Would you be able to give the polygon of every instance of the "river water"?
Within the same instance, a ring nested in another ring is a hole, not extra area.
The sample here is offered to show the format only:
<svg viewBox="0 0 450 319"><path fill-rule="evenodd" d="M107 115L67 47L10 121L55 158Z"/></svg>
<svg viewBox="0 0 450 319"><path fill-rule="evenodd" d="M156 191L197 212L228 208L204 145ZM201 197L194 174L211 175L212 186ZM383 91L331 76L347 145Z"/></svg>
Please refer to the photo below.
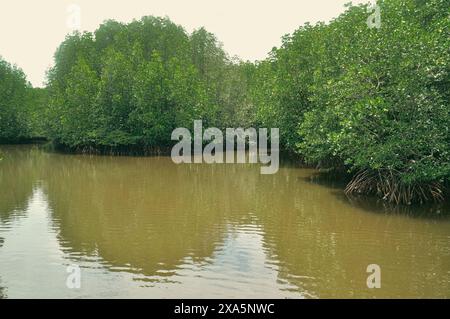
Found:
<svg viewBox="0 0 450 319"><path fill-rule="evenodd" d="M261 175L259 165L241 164L174 164L169 157L122 157L71 155L45 152L39 146L0 146L0 297L13 298L307 298L351 298L450 297L450 210L448 205L392 208L375 199L345 197L341 185L322 179L316 170L303 168L284 160L277 175ZM381 288L367 288L367 267L372 264L379 265ZM78 269L80 287L69 284L73 269Z"/></svg>

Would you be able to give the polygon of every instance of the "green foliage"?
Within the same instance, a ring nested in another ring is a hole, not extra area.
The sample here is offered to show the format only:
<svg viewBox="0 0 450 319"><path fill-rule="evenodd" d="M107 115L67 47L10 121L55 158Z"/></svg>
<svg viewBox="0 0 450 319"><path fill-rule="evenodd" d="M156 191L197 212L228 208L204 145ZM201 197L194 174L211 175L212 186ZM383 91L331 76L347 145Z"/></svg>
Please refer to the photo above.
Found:
<svg viewBox="0 0 450 319"><path fill-rule="evenodd" d="M382 24L380 29L369 29L365 23L369 15L365 6L350 6L346 12L328 24L307 25L296 31L293 35L284 37L282 48L273 51L272 57L260 65L262 77L259 94L265 96L265 102L260 104L263 119L274 119L279 124L286 149L292 149L297 146L297 151L310 162L336 167L344 165L351 171L394 172L400 186L442 182L450 177L450 135L449 82L450 52L448 3L443 0L422 1L406 0L386 0L377 2L381 9ZM269 88L263 86L269 82Z"/></svg>
<svg viewBox="0 0 450 319"><path fill-rule="evenodd" d="M47 129L45 125L46 121L46 116L48 101L48 92L46 88L32 88L28 88L27 101L27 121L29 136L29 138L45 138L47 134Z"/></svg>
<svg viewBox="0 0 450 319"><path fill-rule="evenodd" d="M0 143L12 142L16 142L28 137L30 132L27 122L27 100L29 87L24 74L21 70L0 58Z"/></svg>
<svg viewBox="0 0 450 319"><path fill-rule="evenodd" d="M168 19L146 17L128 24L108 20L93 33L76 33L67 37L55 53L55 66L48 72L48 87L42 90L30 88L20 70L0 60L0 141L45 134L59 144L75 149L139 147L146 148L169 147L172 130L177 127L191 127L194 119L202 119L206 126L225 127L280 127L282 147L288 151L296 151L308 162L336 168L345 168L356 176L349 187L358 191L379 193L390 200L408 202L414 199L441 198L441 186L450 180L450 110L449 106L450 30L448 3L444 0L381 0L376 2L381 8L381 29L371 29L365 24L370 14L366 5L354 6L349 5L346 12L329 23L306 24L292 34L283 37L281 47L273 49L267 59L255 63L245 62L227 56L216 37L202 28L190 34Z"/></svg>
<svg viewBox="0 0 450 319"><path fill-rule="evenodd" d="M167 19L146 17L126 25L109 20L93 33L76 33L66 38L55 55L55 66L49 73L50 106L48 112L48 124L50 137L58 143L72 148L137 146L154 147L165 147L171 144L170 136L174 128L182 126L191 127L194 119L202 119L208 125L222 126L232 122L232 118L247 96L243 88L237 95L234 87L240 84L240 70L227 56L214 36L202 28L189 35L181 28Z"/></svg>

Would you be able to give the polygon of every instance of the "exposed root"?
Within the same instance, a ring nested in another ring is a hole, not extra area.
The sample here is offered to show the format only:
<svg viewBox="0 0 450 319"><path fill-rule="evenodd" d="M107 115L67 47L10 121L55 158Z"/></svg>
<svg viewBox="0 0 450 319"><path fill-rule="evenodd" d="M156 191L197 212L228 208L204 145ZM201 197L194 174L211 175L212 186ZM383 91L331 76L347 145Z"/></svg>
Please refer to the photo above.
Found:
<svg viewBox="0 0 450 319"><path fill-rule="evenodd" d="M364 170L356 174L348 184L345 189L346 194L375 194L381 197L386 201L397 204L410 204L414 202L422 203L430 201L440 202L444 200L444 187L440 182L421 183L407 184L401 181L399 172L392 170L382 170L378 171Z"/></svg>

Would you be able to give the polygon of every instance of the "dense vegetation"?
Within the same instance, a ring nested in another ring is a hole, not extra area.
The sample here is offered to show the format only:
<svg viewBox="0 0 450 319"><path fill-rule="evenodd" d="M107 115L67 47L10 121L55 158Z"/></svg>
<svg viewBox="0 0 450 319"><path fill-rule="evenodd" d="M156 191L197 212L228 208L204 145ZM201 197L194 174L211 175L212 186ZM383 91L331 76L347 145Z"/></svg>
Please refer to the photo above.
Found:
<svg viewBox="0 0 450 319"><path fill-rule="evenodd" d="M450 114L449 97L450 39L448 2L443 0L420 1L408 0L378 0L382 14L381 29L369 29L366 24L368 13L364 6L352 7L329 24L307 25L283 39L283 46L273 52L270 59L260 64L261 79L258 87L265 88L262 113L272 125L279 126L287 148L294 148L310 162L330 167L345 167L356 176L347 188L348 192L376 193L390 201L407 203L432 199L443 199L443 185L450 175Z"/></svg>
<svg viewBox="0 0 450 319"><path fill-rule="evenodd" d="M29 86L26 81L24 73L19 69L0 58L0 138L0 142L16 142L28 136L29 131L25 117L26 112L27 90Z"/></svg>
<svg viewBox="0 0 450 319"><path fill-rule="evenodd" d="M0 143L17 143L29 140L30 138L43 137L46 135L42 114L45 110L47 94L45 89L33 88L27 81L23 71L5 61L0 56Z"/></svg>
<svg viewBox="0 0 450 319"><path fill-rule="evenodd" d="M444 0L386 0L377 2L381 9L381 28L369 28L366 23L369 13L366 6L349 6L346 12L328 24L304 25L290 35L284 36L282 47L272 50L267 60L251 63L231 58L224 52L215 36L202 28L190 34L168 19L145 17L127 24L108 20L93 33L76 33L68 36L55 53L55 66L49 71L47 89L31 91L22 72L2 61L0 65L0 142L30 136L46 136L56 144L76 151L125 152L150 152L171 147L171 131L177 127L192 127L193 119L202 119L206 126L227 127L279 127L284 150L298 153L306 162L323 167L342 169L355 176L346 189L348 193L375 193L391 202L406 203L443 199L450 174L450 120L449 97L450 39L448 3Z"/></svg>
<svg viewBox="0 0 450 319"><path fill-rule="evenodd" d="M93 33L85 33L68 36L55 55L55 66L49 73L49 87L51 99L48 111L49 127L49 136L57 143L81 150L115 150L146 149L153 150L171 145L171 132L177 127L192 127L194 119L203 119L206 125L224 127L233 124L246 93L241 84L240 64L229 59L213 35L201 28L189 35L179 26L166 19L145 17L128 25L109 20Z"/></svg>

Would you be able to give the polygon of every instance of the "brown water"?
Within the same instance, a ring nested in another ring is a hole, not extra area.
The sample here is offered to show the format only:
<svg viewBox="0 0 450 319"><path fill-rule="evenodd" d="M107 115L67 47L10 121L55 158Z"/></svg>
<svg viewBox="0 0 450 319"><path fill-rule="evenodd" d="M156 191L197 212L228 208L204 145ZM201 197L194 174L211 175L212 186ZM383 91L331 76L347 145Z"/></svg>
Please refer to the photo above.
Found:
<svg viewBox="0 0 450 319"><path fill-rule="evenodd" d="M192 298L212 297L235 298L272 297L277 298L394 297L450 297L450 220L448 207L431 207L390 209L374 200L350 200L344 196L341 188L317 178L316 171L284 163L276 175L260 175L258 165L221 165L191 164L174 165L169 157L114 157L70 155L47 153L34 146L2 146L0 166L0 297L84 297ZM381 268L381 289L369 289L366 284L368 264L378 264ZM69 289L66 285L68 265L81 266L81 289Z"/></svg>

